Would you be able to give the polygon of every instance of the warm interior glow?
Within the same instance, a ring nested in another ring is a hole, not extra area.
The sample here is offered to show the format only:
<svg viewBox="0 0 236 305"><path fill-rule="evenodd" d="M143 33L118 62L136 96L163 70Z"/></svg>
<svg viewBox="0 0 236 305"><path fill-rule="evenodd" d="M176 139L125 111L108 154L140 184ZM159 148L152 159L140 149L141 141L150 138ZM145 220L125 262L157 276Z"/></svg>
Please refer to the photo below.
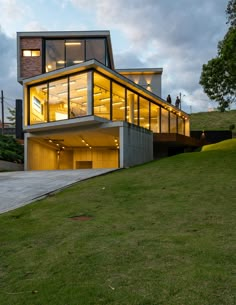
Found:
<svg viewBox="0 0 236 305"><path fill-rule="evenodd" d="M65 43L66 46L70 46L81 45L81 42L65 42Z"/></svg>

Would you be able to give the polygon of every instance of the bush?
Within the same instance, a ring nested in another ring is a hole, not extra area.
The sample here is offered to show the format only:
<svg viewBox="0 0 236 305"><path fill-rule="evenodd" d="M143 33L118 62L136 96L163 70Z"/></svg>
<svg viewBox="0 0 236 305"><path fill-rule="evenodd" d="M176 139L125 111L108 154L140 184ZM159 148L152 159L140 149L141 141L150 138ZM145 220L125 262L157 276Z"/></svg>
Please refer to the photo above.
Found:
<svg viewBox="0 0 236 305"><path fill-rule="evenodd" d="M6 136L0 135L0 160L8 161L10 162L23 163L24 157L24 149L23 145L19 144L14 138L10 136Z"/></svg>

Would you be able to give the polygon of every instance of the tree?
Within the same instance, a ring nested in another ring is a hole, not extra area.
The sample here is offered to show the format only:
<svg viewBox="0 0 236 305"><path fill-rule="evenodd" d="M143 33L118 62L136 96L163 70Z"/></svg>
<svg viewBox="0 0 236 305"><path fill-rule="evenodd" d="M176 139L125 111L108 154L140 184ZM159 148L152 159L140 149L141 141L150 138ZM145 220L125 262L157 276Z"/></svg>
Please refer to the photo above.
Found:
<svg viewBox="0 0 236 305"><path fill-rule="evenodd" d="M8 108L8 110L10 114L11 115L7 116L7 119L13 124L11 125L15 125L16 117L16 110L17 109L13 108L14 109Z"/></svg>
<svg viewBox="0 0 236 305"><path fill-rule="evenodd" d="M200 79L200 83L203 87L204 91L208 96L209 98L218 102L218 109L222 112L229 108L232 103L236 102L236 0L230 0L227 7L226 12L228 16L228 22L227 22L230 26L223 40L219 42L218 47L218 56L208 61L208 63L203 65Z"/></svg>

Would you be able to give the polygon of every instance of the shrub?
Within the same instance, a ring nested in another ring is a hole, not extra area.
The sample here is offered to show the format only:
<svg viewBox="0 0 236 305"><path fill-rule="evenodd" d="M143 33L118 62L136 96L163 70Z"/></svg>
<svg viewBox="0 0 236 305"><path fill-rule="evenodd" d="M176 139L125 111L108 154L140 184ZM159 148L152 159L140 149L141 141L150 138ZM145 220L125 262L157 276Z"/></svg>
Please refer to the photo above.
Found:
<svg viewBox="0 0 236 305"><path fill-rule="evenodd" d="M13 162L19 163L23 163L24 157L24 149L23 145L19 144L14 138L10 136L6 136L0 135L0 160L8 161Z"/></svg>

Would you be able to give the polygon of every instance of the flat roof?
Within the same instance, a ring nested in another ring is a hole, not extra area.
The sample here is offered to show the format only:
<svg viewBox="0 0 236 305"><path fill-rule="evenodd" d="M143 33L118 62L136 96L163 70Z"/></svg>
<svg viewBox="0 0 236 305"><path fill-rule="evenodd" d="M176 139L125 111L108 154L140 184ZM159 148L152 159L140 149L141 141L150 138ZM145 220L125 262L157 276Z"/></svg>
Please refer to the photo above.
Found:
<svg viewBox="0 0 236 305"><path fill-rule="evenodd" d="M163 70L163 68L135 68L131 69L116 69L117 72L121 74L136 74L134 75L140 74L144 75L151 74L162 74Z"/></svg>

